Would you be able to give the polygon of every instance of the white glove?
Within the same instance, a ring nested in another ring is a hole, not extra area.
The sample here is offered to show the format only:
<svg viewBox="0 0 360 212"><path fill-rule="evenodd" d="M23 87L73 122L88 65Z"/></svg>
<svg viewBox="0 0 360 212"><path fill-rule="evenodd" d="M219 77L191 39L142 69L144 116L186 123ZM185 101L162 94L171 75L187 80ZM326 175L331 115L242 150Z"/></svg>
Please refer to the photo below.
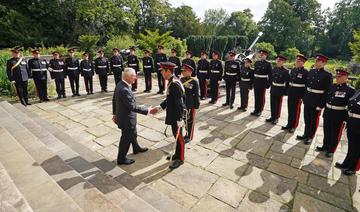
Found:
<svg viewBox="0 0 360 212"><path fill-rule="evenodd" d="M177 126L179 127L183 127L184 125L184 121L177 121Z"/></svg>
<svg viewBox="0 0 360 212"><path fill-rule="evenodd" d="M12 84L15 84L15 81L11 81Z"/></svg>
<svg viewBox="0 0 360 212"><path fill-rule="evenodd" d="M316 107L316 111L317 110L319 111L323 109L319 107Z"/></svg>

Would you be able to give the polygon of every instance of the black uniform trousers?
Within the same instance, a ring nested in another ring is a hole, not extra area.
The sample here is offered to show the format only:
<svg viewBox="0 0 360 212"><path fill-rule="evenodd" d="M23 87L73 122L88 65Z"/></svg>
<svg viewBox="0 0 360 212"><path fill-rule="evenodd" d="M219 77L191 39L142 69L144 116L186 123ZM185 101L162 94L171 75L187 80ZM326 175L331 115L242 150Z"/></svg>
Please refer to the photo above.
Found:
<svg viewBox="0 0 360 212"><path fill-rule="evenodd" d="M248 106L248 102L249 90L248 88L240 87L240 92L241 106L239 107L246 109Z"/></svg>
<svg viewBox="0 0 360 212"><path fill-rule="evenodd" d="M203 98L208 96L208 88L207 84L206 79L204 76L198 75L199 84L200 90L200 98Z"/></svg>
<svg viewBox="0 0 360 212"><path fill-rule="evenodd" d="M122 80L122 73L120 72L121 73L115 72L112 74L114 75L115 85L118 85L116 84Z"/></svg>
<svg viewBox="0 0 360 212"><path fill-rule="evenodd" d="M133 151L137 151L141 148L138 143L137 140L137 130L135 126L134 128L126 129L122 129L122 134L120 140L119 149L118 153L117 162L123 162L125 159L129 149L131 143L133 150Z"/></svg>
<svg viewBox="0 0 360 212"><path fill-rule="evenodd" d="M17 94L18 97L21 103L21 104L26 105L28 102L28 81L18 81L20 82L15 82L15 86Z"/></svg>
<svg viewBox="0 0 360 212"><path fill-rule="evenodd" d="M210 79L210 93L211 101L216 102L218 100L219 94L219 81L216 79Z"/></svg>
<svg viewBox="0 0 360 212"><path fill-rule="evenodd" d="M159 91L162 92L165 90L165 80L162 76L161 72L158 71L157 73L157 77L158 81Z"/></svg>
<svg viewBox="0 0 360 212"><path fill-rule="evenodd" d="M292 95L288 96L287 105L288 103L288 119L287 126L291 128L297 128L299 123L300 114L301 110L302 99L300 97L290 96Z"/></svg>
<svg viewBox="0 0 360 212"><path fill-rule="evenodd" d="M305 104L304 105L304 115L305 127L305 131L304 133L305 137L313 139L316 133L317 127L318 129L319 119L321 114L321 110L316 110L316 107L312 107Z"/></svg>
<svg viewBox="0 0 360 212"><path fill-rule="evenodd" d="M132 85L132 89L133 91L137 89L138 85L138 80L136 79ZM136 76L138 72L136 70Z"/></svg>
<svg viewBox="0 0 360 212"><path fill-rule="evenodd" d="M103 91L107 91L107 83L108 77L107 73L102 73L98 75L99 77L100 84L102 92Z"/></svg>
<svg viewBox="0 0 360 212"><path fill-rule="evenodd" d="M152 77L151 72L146 71L145 73L144 71L145 83L145 90L146 90L150 91L152 88Z"/></svg>
<svg viewBox="0 0 360 212"><path fill-rule="evenodd" d="M195 122L194 124L196 110L194 109L196 108L189 108L191 109L186 109L185 118L184 117L186 128L186 137L190 139L191 141L193 138L194 128Z"/></svg>
<svg viewBox="0 0 360 212"><path fill-rule="evenodd" d="M78 94L79 92L79 74L75 74L73 75L69 75L69 79L71 88L73 94Z"/></svg>
<svg viewBox="0 0 360 212"><path fill-rule="evenodd" d="M283 97L284 96L280 95L273 94L271 92L270 97L271 114L271 118L274 119L278 119L280 116L282 107L282 103Z"/></svg>
<svg viewBox="0 0 360 212"><path fill-rule="evenodd" d="M254 108L255 108L254 111L257 112L262 112L264 108L265 102L266 88L254 88L255 105Z"/></svg>
<svg viewBox="0 0 360 212"><path fill-rule="evenodd" d="M345 125L345 121L342 114L344 111L338 111L327 108L326 108L324 112L324 124L323 128L324 132L323 146L327 152L335 153L333 152L335 152L339 142L341 138L342 132Z"/></svg>
<svg viewBox="0 0 360 212"><path fill-rule="evenodd" d="M56 78L55 81L56 89L56 93L57 91L58 96L65 95L65 82L64 78Z"/></svg>
<svg viewBox="0 0 360 212"><path fill-rule="evenodd" d="M343 165L347 168L351 170L358 171L360 168L360 144L359 140L360 136L360 132L359 128L360 124L360 119L350 118L349 118L347 122L347 127L348 147L348 151L345 159L343 163Z"/></svg>
<svg viewBox="0 0 360 212"><path fill-rule="evenodd" d="M89 93L93 93L93 77L91 76L84 76L84 80L86 92Z"/></svg>
<svg viewBox="0 0 360 212"><path fill-rule="evenodd" d="M48 99L47 94L47 79L40 79L34 78L34 81L37 92L40 100L42 101Z"/></svg>
<svg viewBox="0 0 360 212"><path fill-rule="evenodd" d="M226 81L226 103L231 104L229 105L233 105L235 100L236 83L236 79L229 79L227 80Z"/></svg>
<svg viewBox="0 0 360 212"><path fill-rule="evenodd" d="M184 161L185 147L185 145L182 133L182 126L179 131L179 135L177 140L176 143L176 147L175 154L173 156L173 160L179 160ZM176 138L178 131L178 127L177 123L171 125L172 131L174 138Z"/></svg>

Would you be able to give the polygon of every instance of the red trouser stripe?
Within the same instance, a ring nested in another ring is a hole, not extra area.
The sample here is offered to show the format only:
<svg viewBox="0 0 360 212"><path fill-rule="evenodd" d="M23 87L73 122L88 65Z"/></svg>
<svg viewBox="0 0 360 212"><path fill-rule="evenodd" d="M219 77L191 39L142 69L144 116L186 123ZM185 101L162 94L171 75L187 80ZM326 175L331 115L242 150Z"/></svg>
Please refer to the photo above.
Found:
<svg viewBox="0 0 360 212"><path fill-rule="evenodd" d="M314 132L312 136L313 139L316 133L317 127L318 129L319 122L321 111L320 109L317 114L316 123Z"/></svg>
<svg viewBox="0 0 360 212"><path fill-rule="evenodd" d="M301 107L301 103L302 103L301 99L299 99L298 102L296 113L296 117L295 124L294 128L297 128L299 123L299 119Z"/></svg>
<svg viewBox="0 0 360 212"><path fill-rule="evenodd" d="M192 113L192 129L191 127L192 130L191 131L190 140L194 139L193 138L194 131L195 119L195 110L196 112L195 108L193 108L191 109Z"/></svg>
<svg viewBox="0 0 360 212"><path fill-rule="evenodd" d="M261 111L265 110L264 109L265 101L266 90L265 88L263 93L262 100L262 104Z"/></svg>
<svg viewBox="0 0 360 212"><path fill-rule="evenodd" d="M180 129L178 138L180 145L180 158L183 162L184 160L184 141L181 133L181 129Z"/></svg>
<svg viewBox="0 0 360 212"><path fill-rule="evenodd" d="M360 160L359 158L356 166L355 171L359 171L360 169Z"/></svg>
<svg viewBox="0 0 360 212"><path fill-rule="evenodd" d="M332 149L333 154L335 152L338 145L340 141L342 134L345 123L343 122L341 122L339 132L337 139L337 143L333 150Z"/></svg>
<svg viewBox="0 0 360 212"><path fill-rule="evenodd" d="M205 97L208 97L208 84L206 80L205 81L204 85L205 89Z"/></svg>
<svg viewBox="0 0 360 212"><path fill-rule="evenodd" d="M281 113L282 108L282 104L283 96L281 96L280 99L279 104L279 108L277 116L277 118L279 118Z"/></svg>

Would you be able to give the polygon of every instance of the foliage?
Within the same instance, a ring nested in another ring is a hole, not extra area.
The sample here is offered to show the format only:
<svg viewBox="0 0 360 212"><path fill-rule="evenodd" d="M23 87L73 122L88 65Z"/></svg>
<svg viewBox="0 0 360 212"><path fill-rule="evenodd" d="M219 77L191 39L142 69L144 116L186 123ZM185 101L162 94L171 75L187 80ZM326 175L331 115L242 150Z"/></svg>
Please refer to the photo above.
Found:
<svg viewBox="0 0 360 212"><path fill-rule="evenodd" d="M284 51L281 52L281 54L287 58L289 60L294 60L296 57L300 52L297 48L293 47L294 48L289 48Z"/></svg>
<svg viewBox="0 0 360 212"><path fill-rule="evenodd" d="M353 58L357 63L360 63L360 30L356 31L353 31L353 33L354 41L349 43L349 46L352 52Z"/></svg>
<svg viewBox="0 0 360 212"><path fill-rule="evenodd" d="M225 26L225 22L228 20L229 16L226 10L222 8L218 8L220 9L207 9L204 14L203 29L203 34L208 35L218 35L218 34L223 27Z"/></svg>
<svg viewBox="0 0 360 212"><path fill-rule="evenodd" d="M80 36L79 36L78 40L81 51L82 50L91 54L92 55L94 55L94 49L96 48L96 44L97 44L100 38L100 36L96 35L82 35Z"/></svg>
<svg viewBox="0 0 360 212"><path fill-rule="evenodd" d="M113 48L119 48L120 50L122 49L126 49L130 47L135 45L135 40L131 37L128 35L121 35L119 36L115 36L108 40L105 46L105 50L107 54L109 54L111 53Z"/></svg>
<svg viewBox="0 0 360 212"><path fill-rule="evenodd" d="M261 42L259 44L258 42L255 46L256 49L259 50L264 49L268 51L269 53L268 59L274 59L277 55L277 54L274 49L274 47L271 43Z"/></svg>

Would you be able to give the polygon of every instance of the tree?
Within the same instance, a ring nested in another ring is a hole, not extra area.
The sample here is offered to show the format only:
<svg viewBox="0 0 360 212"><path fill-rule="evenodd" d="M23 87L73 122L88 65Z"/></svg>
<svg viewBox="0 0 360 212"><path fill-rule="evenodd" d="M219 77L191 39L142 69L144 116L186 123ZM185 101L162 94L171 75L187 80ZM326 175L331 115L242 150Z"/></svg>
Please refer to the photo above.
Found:
<svg viewBox="0 0 360 212"><path fill-rule="evenodd" d="M204 17L204 21L202 22L203 26L203 34L208 35L217 35L220 29L224 26L226 21L228 20L229 16L226 10L222 8L218 9L209 9L205 11Z"/></svg>
<svg viewBox="0 0 360 212"><path fill-rule="evenodd" d="M289 48L282 52L280 53L284 56L289 60L293 60L297 58L296 57L300 52L297 48L293 47L294 48Z"/></svg>
<svg viewBox="0 0 360 212"><path fill-rule="evenodd" d="M354 60L358 63L360 63L360 30L355 31L354 29L353 33L354 41L349 43L349 46L351 50L353 57Z"/></svg>
<svg viewBox="0 0 360 212"><path fill-rule="evenodd" d="M255 46L256 49L259 50L264 49L268 51L269 53L269 59L272 59L276 57L277 55L274 49L274 47L271 43L261 42L259 44L258 42Z"/></svg>

